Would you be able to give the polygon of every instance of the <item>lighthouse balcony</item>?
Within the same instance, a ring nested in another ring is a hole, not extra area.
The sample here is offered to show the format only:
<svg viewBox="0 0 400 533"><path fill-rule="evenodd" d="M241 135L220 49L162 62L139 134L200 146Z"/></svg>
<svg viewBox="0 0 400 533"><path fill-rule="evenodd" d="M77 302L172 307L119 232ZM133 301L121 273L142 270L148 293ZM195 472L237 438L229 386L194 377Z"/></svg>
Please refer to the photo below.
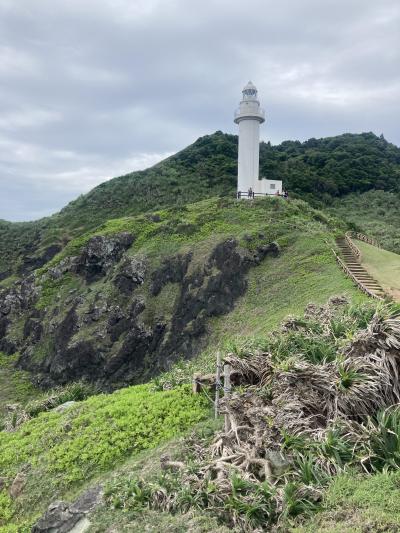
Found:
<svg viewBox="0 0 400 533"><path fill-rule="evenodd" d="M265 121L265 113L264 109L260 108L256 110L246 110L242 108L239 108L235 111L234 116L234 122L238 123L239 121L247 119L258 119L261 123Z"/></svg>

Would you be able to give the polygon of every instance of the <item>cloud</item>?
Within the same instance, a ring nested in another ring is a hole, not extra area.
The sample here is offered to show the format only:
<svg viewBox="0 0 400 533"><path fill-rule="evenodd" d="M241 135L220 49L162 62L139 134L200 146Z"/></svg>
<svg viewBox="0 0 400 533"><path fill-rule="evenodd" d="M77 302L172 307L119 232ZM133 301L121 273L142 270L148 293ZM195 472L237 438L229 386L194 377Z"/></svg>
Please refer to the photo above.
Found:
<svg viewBox="0 0 400 533"><path fill-rule="evenodd" d="M239 100L242 86L251 78L256 84L268 118L262 130L263 138L276 143L288 138L304 139L348 132L374 131L399 145L400 41L400 5L397 0L370 2L363 0L279 0L249 0L245 3L225 0L76 0L44 0L40 2L0 0L0 218L24 220L56 211L71 199L109 177L147 166L193 142L197 137L219 129L236 132L231 116ZM22 191L29 200L21 200Z"/></svg>

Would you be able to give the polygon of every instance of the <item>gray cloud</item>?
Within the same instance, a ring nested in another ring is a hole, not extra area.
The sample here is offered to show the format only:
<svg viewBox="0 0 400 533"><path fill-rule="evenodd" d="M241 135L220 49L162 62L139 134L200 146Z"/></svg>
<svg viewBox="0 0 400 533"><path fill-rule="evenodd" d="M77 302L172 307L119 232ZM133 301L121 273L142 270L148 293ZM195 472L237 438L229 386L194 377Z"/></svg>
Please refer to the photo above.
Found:
<svg viewBox="0 0 400 533"><path fill-rule="evenodd" d="M148 166L192 142L199 136L219 129L236 132L231 115L239 100L242 86L251 78L257 84L268 119L262 130L262 137L274 143L287 139L304 139L348 132L374 131L399 145L400 47L400 5L397 0L374 2L367 0L279 0L249 0L245 3L229 0L46 0L0 0L0 219L27 220L52 213L80 194L109 177Z"/></svg>

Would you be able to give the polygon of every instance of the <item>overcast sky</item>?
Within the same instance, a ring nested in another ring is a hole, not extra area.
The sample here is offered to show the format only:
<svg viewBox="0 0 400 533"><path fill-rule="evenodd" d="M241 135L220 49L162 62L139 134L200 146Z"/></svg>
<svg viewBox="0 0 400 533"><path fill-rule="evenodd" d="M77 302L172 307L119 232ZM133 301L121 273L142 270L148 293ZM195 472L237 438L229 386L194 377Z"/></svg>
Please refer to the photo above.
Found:
<svg viewBox="0 0 400 533"><path fill-rule="evenodd" d="M267 113L267 121L262 127L262 138L275 144L287 139L305 139L349 132L373 131L400 145L400 0L44 0L0 0L0 218L11 220L29 220L56 212L70 200L108 178L147 167L193 142L199 136L221 130L234 133L233 112L240 99L242 86L250 79L257 85L262 104Z"/></svg>

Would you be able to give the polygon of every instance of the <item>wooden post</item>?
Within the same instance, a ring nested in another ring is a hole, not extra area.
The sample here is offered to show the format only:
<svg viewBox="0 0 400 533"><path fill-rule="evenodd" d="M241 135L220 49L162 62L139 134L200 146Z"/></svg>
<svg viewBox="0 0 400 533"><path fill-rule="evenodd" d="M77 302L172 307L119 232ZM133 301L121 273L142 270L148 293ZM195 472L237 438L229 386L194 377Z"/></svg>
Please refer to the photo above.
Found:
<svg viewBox="0 0 400 533"><path fill-rule="evenodd" d="M224 394L228 401L231 393L231 383L230 379L231 367L229 364L225 364L224 367ZM227 433L231 430L230 423L229 415L227 412L225 415L225 433Z"/></svg>
<svg viewBox="0 0 400 533"><path fill-rule="evenodd" d="M215 399L215 419L219 418L218 417L219 404L220 392L220 383L221 371L220 373L221 367L221 356L219 351L218 350L217 355L216 380Z"/></svg>
<svg viewBox="0 0 400 533"><path fill-rule="evenodd" d="M195 373L193 376L192 386L194 395L195 394L197 394L200 392L201 388L201 387L198 380L199 380L200 375L199 373Z"/></svg>

